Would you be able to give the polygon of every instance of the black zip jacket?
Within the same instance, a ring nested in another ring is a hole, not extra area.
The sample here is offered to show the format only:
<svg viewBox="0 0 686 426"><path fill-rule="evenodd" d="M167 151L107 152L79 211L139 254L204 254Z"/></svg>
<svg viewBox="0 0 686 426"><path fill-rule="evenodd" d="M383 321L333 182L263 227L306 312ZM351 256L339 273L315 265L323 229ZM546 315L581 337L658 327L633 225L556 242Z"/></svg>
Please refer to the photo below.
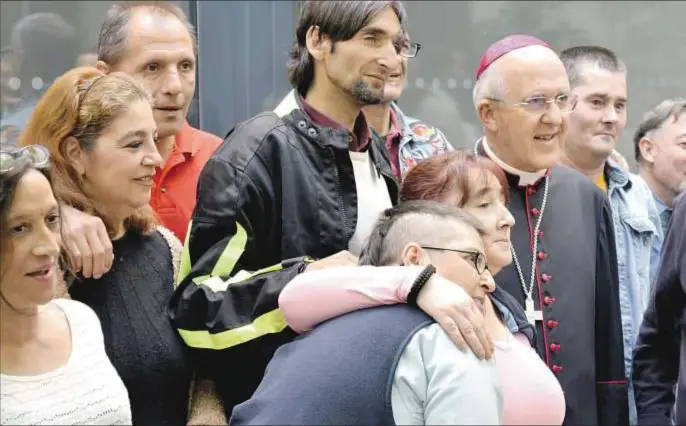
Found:
<svg viewBox="0 0 686 426"><path fill-rule="evenodd" d="M633 381L638 418L637 425L655 426L672 424L671 416L676 400L675 425L686 425L686 193L674 201L674 209L662 248L658 275L640 328L633 359ZM675 383L678 389L675 395Z"/></svg>
<svg viewBox="0 0 686 426"><path fill-rule="evenodd" d="M267 364L278 346L293 339L295 334L287 325L278 308L278 296L285 285L305 268L307 261L326 257L346 249L356 227L357 215L357 198L353 167L348 150L349 132L316 126L299 107L280 117L275 112L265 112L239 124L231 130L204 168L199 178L196 204L182 257L178 284L170 304L170 317L187 345L192 348L197 369L215 380L228 417L235 405L249 398L260 382ZM392 202L397 203L398 184L393 176L382 140L374 134L368 148L378 170L386 180Z"/></svg>

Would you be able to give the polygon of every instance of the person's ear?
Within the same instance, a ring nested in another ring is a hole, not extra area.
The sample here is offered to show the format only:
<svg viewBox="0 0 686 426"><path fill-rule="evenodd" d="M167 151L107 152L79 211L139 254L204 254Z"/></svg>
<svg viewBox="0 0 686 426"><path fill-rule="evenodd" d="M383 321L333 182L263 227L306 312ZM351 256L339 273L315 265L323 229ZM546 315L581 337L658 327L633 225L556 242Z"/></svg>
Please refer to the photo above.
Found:
<svg viewBox="0 0 686 426"><path fill-rule="evenodd" d="M426 265L431 263L428 253L417 243L408 243L403 249L402 253L402 257L403 265L407 266Z"/></svg>
<svg viewBox="0 0 686 426"><path fill-rule="evenodd" d="M95 68L105 74L109 74L111 71L111 69L109 65L103 61L102 60L98 60L95 65Z"/></svg>
<svg viewBox="0 0 686 426"><path fill-rule="evenodd" d="M493 101L487 99L483 99L478 102L477 107L477 115L482 124L484 128L492 132L496 132L498 129L498 120L497 120L495 107Z"/></svg>
<svg viewBox="0 0 686 426"><path fill-rule="evenodd" d="M80 176L84 176L86 168L86 155L79 143L77 139L72 136L70 136L65 140L64 155L66 162L72 166Z"/></svg>
<svg viewBox="0 0 686 426"><path fill-rule="evenodd" d="M654 141L647 137L643 137L638 144L640 155L644 161L651 164L655 162L655 157L657 153L658 149L657 145Z"/></svg>
<svg viewBox="0 0 686 426"><path fill-rule="evenodd" d="M322 34L318 26L311 26L306 33L306 48L315 60L319 61L324 59L326 54L331 53L331 43L330 39Z"/></svg>

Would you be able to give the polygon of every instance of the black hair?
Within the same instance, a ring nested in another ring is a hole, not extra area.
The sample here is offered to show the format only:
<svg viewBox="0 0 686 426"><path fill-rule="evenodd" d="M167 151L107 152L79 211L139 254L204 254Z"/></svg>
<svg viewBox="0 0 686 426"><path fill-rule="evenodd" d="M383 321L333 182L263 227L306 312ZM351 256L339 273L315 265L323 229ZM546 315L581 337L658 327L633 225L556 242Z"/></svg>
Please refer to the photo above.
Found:
<svg viewBox="0 0 686 426"><path fill-rule="evenodd" d="M53 183L50 171L48 167L36 167L29 161L19 161L13 168L10 173L0 173L0 240L2 240L1 246L4 248L4 240L7 233L6 224L7 226L7 218L13 202L17 187L23 176L31 170L36 170L45 176L54 192Z"/></svg>
<svg viewBox="0 0 686 426"><path fill-rule="evenodd" d="M396 0L377 1L365 0L307 0L302 2L294 41L291 49L287 66L289 82L301 95L305 95L309 89L314 78L314 63L306 45L306 36L309 29L314 26L318 27L321 35L326 37L334 43L349 40L370 22L374 16L389 5L397 15L403 33L406 33L406 12L401 2Z"/></svg>

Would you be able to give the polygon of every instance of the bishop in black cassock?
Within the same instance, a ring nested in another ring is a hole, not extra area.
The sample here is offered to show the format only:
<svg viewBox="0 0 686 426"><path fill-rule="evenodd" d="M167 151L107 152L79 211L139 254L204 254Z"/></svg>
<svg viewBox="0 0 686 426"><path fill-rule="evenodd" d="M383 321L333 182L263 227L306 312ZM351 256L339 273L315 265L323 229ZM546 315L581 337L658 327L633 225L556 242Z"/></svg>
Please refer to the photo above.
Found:
<svg viewBox="0 0 686 426"><path fill-rule="evenodd" d="M628 424L628 393L624 367L616 250L609 199L593 182L578 172L557 163L567 121L565 92L570 91L563 65L545 42L526 36L510 36L492 45L482 59L477 72L477 82L487 68L498 60L502 61L487 79L495 79L504 86L477 89L475 99L486 137L477 142L474 152L492 158L506 173L509 184L509 208L516 221L512 234L513 262L495 277L497 284L516 298L527 311L527 315L538 331L538 352L561 383L566 399L565 425L624 425Z"/></svg>

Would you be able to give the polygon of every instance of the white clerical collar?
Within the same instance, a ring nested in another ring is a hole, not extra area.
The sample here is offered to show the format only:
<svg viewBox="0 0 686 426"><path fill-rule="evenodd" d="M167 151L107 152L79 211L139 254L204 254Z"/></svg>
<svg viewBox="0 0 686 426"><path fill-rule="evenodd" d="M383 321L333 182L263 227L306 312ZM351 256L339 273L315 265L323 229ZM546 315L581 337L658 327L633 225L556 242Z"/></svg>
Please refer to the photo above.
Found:
<svg viewBox="0 0 686 426"><path fill-rule="evenodd" d="M544 177L547 172L546 169L534 172L530 172L522 171L511 166L510 166L496 156L489 146L485 136L482 139L482 145L487 156L506 172L519 177L519 186L523 186L532 185Z"/></svg>

